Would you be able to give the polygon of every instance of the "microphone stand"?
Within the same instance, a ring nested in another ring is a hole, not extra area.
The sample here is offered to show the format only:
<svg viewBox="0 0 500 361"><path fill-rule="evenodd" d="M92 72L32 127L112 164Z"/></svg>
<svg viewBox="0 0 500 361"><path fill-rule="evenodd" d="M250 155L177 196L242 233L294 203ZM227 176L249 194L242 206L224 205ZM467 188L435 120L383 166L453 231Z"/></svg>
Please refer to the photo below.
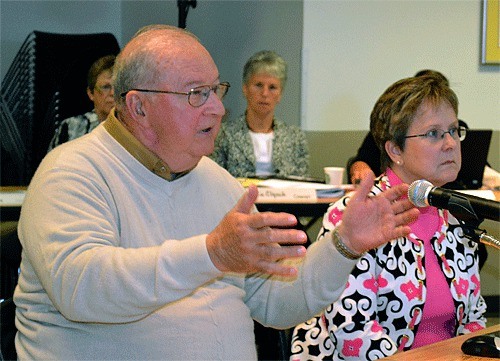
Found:
<svg viewBox="0 0 500 361"><path fill-rule="evenodd" d="M186 28L186 19L188 14L189 8L190 7L196 8L197 2L197 0L177 0L177 5L179 9L178 26L180 28Z"/></svg>
<svg viewBox="0 0 500 361"><path fill-rule="evenodd" d="M479 224L482 223L482 220L473 220L469 219L468 221L460 220L461 225L464 232L465 237L477 243L482 243L488 246L493 247L500 250L500 241L493 237L487 234L485 230L478 229Z"/></svg>

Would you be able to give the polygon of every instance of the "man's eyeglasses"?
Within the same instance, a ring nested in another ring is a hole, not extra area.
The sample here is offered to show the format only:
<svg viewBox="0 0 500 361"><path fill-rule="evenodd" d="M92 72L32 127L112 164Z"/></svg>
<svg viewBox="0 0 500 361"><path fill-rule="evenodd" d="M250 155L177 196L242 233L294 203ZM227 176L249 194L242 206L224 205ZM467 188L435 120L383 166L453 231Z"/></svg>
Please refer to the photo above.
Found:
<svg viewBox="0 0 500 361"><path fill-rule="evenodd" d="M463 141L466 136L466 129L463 125L458 127L454 127L446 131L439 129L435 129L431 130L426 133L422 134L406 136L403 138L411 138L420 137L425 138L433 142L437 142L442 139L444 139L445 134L449 134L453 138L457 140Z"/></svg>
<svg viewBox="0 0 500 361"><path fill-rule="evenodd" d="M198 107L202 106L206 102L212 90L221 101L227 93L230 86L229 82L223 82L216 85L204 85L193 88L187 92L179 92L171 91L155 90L134 88L120 94L121 97L125 97L128 92L133 90L136 91L144 92L161 93L170 94L187 95L189 104L194 107Z"/></svg>
<svg viewBox="0 0 500 361"><path fill-rule="evenodd" d="M113 88L111 84L105 84L107 85L99 86L95 85L95 89L99 90L102 94L106 94L110 93Z"/></svg>

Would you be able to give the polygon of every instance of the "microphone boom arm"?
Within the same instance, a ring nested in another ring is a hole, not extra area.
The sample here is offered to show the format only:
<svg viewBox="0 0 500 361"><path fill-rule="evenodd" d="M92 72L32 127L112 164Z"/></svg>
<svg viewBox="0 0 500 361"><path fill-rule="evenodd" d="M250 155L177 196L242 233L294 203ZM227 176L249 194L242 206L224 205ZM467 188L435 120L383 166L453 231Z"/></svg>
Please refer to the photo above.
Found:
<svg viewBox="0 0 500 361"><path fill-rule="evenodd" d="M438 208L448 209L455 217L465 221L478 221L480 223L485 219L478 216L476 212L482 213L484 211L491 213L498 212L498 203L494 206L490 205L493 203L482 198L469 195L465 196L455 192L449 192L443 191L439 188L435 187L428 195L428 199L430 204ZM469 200L473 198L476 209L476 211Z"/></svg>
<svg viewBox="0 0 500 361"><path fill-rule="evenodd" d="M489 235L485 231L478 228L480 224L484 221L484 218L478 216L475 211L469 200L472 196L469 195L468 198L459 194L454 193L440 192L440 188L434 188L434 195L440 195L433 198L433 193L429 193L429 202L438 208L443 208L447 209L458 218L464 231L464 235L475 242L484 244L500 250L500 241ZM484 208L489 207L489 204L484 202L481 203L482 199L476 196L476 207L482 207Z"/></svg>
<svg viewBox="0 0 500 361"><path fill-rule="evenodd" d="M487 234L485 230L478 229L477 226L470 224L472 222L461 222L461 226L464 231L465 237L479 244L479 242L497 249L500 249L500 241L492 236Z"/></svg>
<svg viewBox="0 0 500 361"><path fill-rule="evenodd" d="M463 230L465 237L477 243L482 243L500 250L500 241L489 235L485 231L478 228L485 218L500 222L500 202L492 201L479 197L468 195L437 187L435 187L429 182L425 180L417 180L412 183L408 190L408 198L415 206L420 207L432 206L437 208L449 210L452 215L458 220Z"/></svg>
<svg viewBox="0 0 500 361"><path fill-rule="evenodd" d="M500 250L500 241L489 235L484 232L480 236L480 242L486 245L491 246L495 248Z"/></svg>

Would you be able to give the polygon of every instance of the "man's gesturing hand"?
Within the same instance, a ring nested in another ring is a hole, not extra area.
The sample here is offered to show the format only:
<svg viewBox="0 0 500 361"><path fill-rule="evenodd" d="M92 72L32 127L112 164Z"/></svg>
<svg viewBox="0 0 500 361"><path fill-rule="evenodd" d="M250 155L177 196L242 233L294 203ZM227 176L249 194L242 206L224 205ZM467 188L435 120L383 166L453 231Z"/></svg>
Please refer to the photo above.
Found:
<svg viewBox="0 0 500 361"><path fill-rule="evenodd" d="M364 176L359 187L349 201L343 215L342 222L338 227L338 231L347 247L353 251L360 254L370 249L375 248L393 239L407 235L410 231L408 224L418 218L419 212L407 199L399 199L402 195L406 194L409 185L401 184L393 187L374 197L368 196L373 185L373 173Z"/></svg>
<svg viewBox="0 0 500 361"><path fill-rule="evenodd" d="M307 251L304 246L296 245L306 243L307 235L302 231L286 228L296 226L297 218L291 214L266 212L260 213L250 213L259 193L255 186L251 186L240 199L234 208L225 216L217 227L208 235L206 240L208 252L215 266L223 272L234 272L243 273L260 272L288 276L296 275L296 268L278 263L278 260L294 257L303 257Z"/></svg>

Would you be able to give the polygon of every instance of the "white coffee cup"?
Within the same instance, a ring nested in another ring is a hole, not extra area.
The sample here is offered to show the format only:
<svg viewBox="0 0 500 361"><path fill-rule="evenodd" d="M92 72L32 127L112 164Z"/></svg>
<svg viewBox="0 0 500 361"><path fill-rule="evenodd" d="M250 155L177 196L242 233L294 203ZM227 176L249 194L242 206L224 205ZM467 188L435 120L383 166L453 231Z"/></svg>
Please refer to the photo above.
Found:
<svg viewBox="0 0 500 361"><path fill-rule="evenodd" d="M343 167L324 167L325 177L326 184L335 185L342 185L343 181L344 169Z"/></svg>

